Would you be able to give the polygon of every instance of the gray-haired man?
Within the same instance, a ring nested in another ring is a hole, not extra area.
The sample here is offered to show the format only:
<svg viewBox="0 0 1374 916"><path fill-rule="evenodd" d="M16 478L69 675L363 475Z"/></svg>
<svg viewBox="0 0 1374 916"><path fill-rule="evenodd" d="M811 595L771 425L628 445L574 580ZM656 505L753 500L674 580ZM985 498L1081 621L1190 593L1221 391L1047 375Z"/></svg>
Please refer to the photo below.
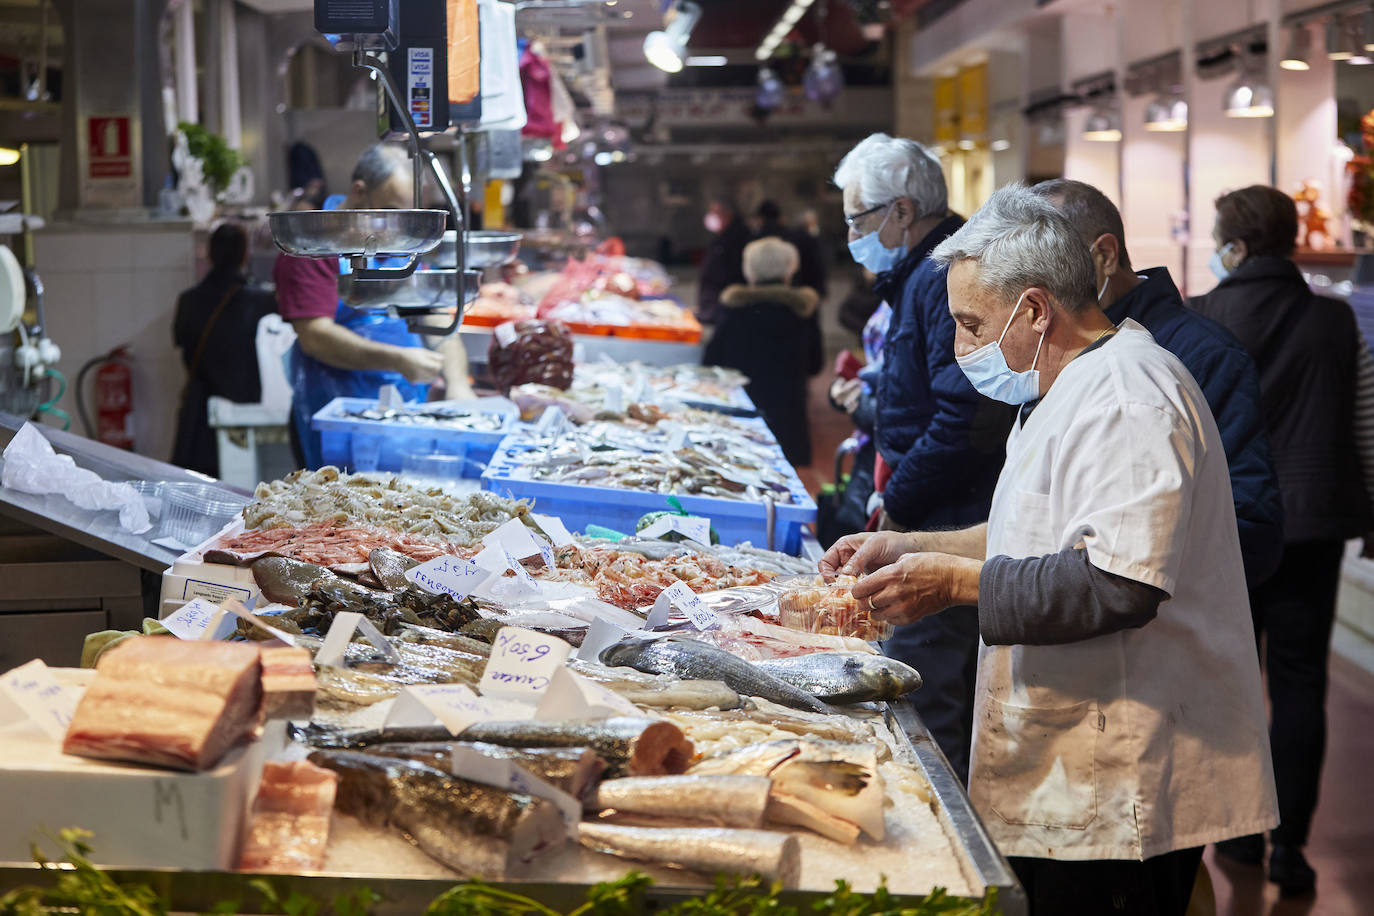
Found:
<svg viewBox="0 0 1374 916"><path fill-rule="evenodd" d="M961 531L855 536L836 543L821 567L868 573L852 591L878 618L907 623L954 605L977 604L981 635L970 795L1028 891L1032 914L1114 912L1184 914L1204 844L1259 831L1277 820L1273 783L1244 574L1224 450L1202 393L1181 363L1131 319L1116 328L1097 306L1094 267L1073 226L1042 197L1020 186L999 189L970 221L931 254L947 271L958 364L980 392L1019 407L987 523Z"/></svg>

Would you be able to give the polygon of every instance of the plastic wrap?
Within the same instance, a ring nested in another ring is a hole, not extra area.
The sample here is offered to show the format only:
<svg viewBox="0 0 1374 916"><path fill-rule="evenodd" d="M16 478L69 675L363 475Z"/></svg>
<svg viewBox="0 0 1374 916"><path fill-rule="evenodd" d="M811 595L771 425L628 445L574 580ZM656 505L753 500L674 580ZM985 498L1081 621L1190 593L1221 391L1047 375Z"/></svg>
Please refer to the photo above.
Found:
<svg viewBox="0 0 1374 916"><path fill-rule="evenodd" d="M95 472L77 467L72 456L57 454L48 441L32 424L26 423L16 434L4 451L4 463L0 478L0 485L20 491L40 495L56 494L64 496L80 508L88 510L118 510L121 527L134 534L141 534L151 528L148 512L140 493L128 484L105 481Z"/></svg>

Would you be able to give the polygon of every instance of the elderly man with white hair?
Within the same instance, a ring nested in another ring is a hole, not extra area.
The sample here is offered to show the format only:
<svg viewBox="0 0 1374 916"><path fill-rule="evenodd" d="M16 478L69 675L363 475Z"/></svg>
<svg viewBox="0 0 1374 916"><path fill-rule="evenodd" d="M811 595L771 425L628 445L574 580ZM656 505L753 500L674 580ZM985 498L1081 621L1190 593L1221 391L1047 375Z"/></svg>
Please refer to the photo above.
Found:
<svg viewBox="0 0 1374 916"><path fill-rule="evenodd" d="M878 276L874 289L892 309L876 385L875 440L878 456L874 485L882 492L881 528L894 530L961 527L986 519L1001 460L1012 411L978 395L956 364L944 273L928 257L933 248L962 226L962 219L948 212L945 177L935 156L918 142L875 133L857 145L839 164L834 181L842 189L851 250L856 261ZM921 672L925 686L912 698L927 726L960 778L966 778L972 725L972 695L978 639L975 609L962 608L899 628L883 649Z"/></svg>
<svg viewBox="0 0 1374 916"><path fill-rule="evenodd" d="M1074 227L1043 198L1022 186L1005 187L931 255L947 268L958 364L981 393L1019 407L988 520L960 531L856 535L838 542L822 561L822 571L864 572L852 595L877 618L906 623L961 604L976 604L981 633L970 793L999 848L1011 858L1031 901L1031 913L1185 913L1203 845L1271 828L1277 819L1264 709L1225 451L1203 394L1182 364L1132 319L1115 327L1097 305L1094 267Z"/></svg>

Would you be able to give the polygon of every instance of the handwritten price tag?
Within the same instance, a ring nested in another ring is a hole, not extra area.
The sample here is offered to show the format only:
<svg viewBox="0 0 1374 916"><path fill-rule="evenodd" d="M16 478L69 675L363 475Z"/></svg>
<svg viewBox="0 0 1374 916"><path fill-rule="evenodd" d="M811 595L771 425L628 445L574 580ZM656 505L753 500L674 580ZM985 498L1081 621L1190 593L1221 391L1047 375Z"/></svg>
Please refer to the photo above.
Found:
<svg viewBox="0 0 1374 916"><path fill-rule="evenodd" d="M203 598L195 598L160 622L173 634L183 640L213 640L225 638L233 631L234 624L232 618L224 612L218 604Z"/></svg>
<svg viewBox="0 0 1374 916"><path fill-rule="evenodd" d="M477 696L468 686L457 684L417 685L406 687L394 702L385 722L386 727L426 726L438 720L454 737L476 722L525 720L533 716L534 708L529 704L512 700Z"/></svg>
<svg viewBox="0 0 1374 916"><path fill-rule="evenodd" d="M640 532L639 536L647 538L656 538L673 531L704 546L710 546L710 530L711 524L708 518L693 516L665 515L660 517Z"/></svg>
<svg viewBox="0 0 1374 916"><path fill-rule="evenodd" d="M464 560L451 556L443 556L419 565L407 571L404 576L410 581L435 594L448 594L460 600L469 596L491 576L491 571L483 568L471 560Z"/></svg>
<svg viewBox="0 0 1374 916"><path fill-rule="evenodd" d="M507 565L516 575L516 579L529 591L538 592L538 585L532 576L517 557L509 551L503 551Z"/></svg>
<svg viewBox="0 0 1374 916"><path fill-rule="evenodd" d="M63 740L76 706L76 697L62 687L42 660L35 659L0 676L0 688L50 737L56 740Z"/></svg>
<svg viewBox="0 0 1374 916"><path fill-rule="evenodd" d="M315 657L316 664L340 667L344 665L346 651L356 631L361 630L365 639L381 651L389 663L396 664L400 662L400 655L395 647L375 626L369 619L356 612L337 612L323 642Z"/></svg>
<svg viewBox="0 0 1374 916"><path fill-rule="evenodd" d="M487 757L470 748L455 746L452 752L451 771L455 776L498 788L548 800L557 807L568 829L574 832L581 819L582 805L570 795L538 778L512 761Z"/></svg>
<svg viewBox="0 0 1374 916"><path fill-rule="evenodd" d="M502 549L519 558L528 557L539 551L539 542L529 528L518 519L510 519L483 538L481 542L484 546Z"/></svg>
<svg viewBox="0 0 1374 916"><path fill-rule="evenodd" d="M534 429L537 436L544 437L561 438L567 431L568 421L562 409L556 406L551 406L546 408L544 412L536 423Z"/></svg>
<svg viewBox="0 0 1374 916"><path fill-rule="evenodd" d="M478 686L483 694L537 697L547 690L555 673L562 667L572 650L570 643L556 637L519 627L505 627L497 632L490 657Z"/></svg>
<svg viewBox="0 0 1374 916"><path fill-rule="evenodd" d="M560 518L554 516L531 513L531 516L552 541L555 547L567 546L576 543L573 537Z"/></svg>
<svg viewBox="0 0 1374 916"><path fill-rule="evenodd" d="M719 617L708 607L699 598L685 583L678 582L661 592L646 622L646 629L656 629L667 625L671 608L675 607L699 630L713 629L720 625Z"/></svg>
<svg viewBox="0 0 1374 916"><path fill-rule="evenodd" d="M604 401L604 409L609 412L616 413L623 413L625 408L624 403L625 399L622 385L612 385L607 388Z"/></svg>

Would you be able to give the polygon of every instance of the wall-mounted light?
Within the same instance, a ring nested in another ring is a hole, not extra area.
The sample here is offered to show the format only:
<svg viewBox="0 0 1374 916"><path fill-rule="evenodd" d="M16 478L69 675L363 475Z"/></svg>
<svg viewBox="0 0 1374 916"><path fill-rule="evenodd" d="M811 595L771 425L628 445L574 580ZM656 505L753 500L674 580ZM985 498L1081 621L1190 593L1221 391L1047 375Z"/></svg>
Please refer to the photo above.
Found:
<svg viewBox="0 0 1374 916"><path fill-rule="evenodd" d="M1101 104L1094 110L1085 123L1082 136L1084 140L1099 142L1119 142L1122 138L1121 123L1118 111Z"/></svg>
<svg viewBox="0 0 1374 916"><path fill-rule="evenodd" d="M1225 96L1225 116L1236 118L1259 118L1272 117L1274 113L1274 95L1272 89L1259 78L1243 71L1239 78L1227 90Z"/></svg>
<svg viewBox="0 0 1374 916"><path fill-rule="evenodd" d="M21 154L19 149L4 147L0 147L0 166L7 166L16 164L20 159Z"/></svg>
<svg viewBox="0 0 1374 916"><path fill-rule="evenodd" d="M1010 141L1006 139L995 139L990 144L990 150L994 152L1002 152L1010 149L1011 145Z"/></svg>
<svg viewBox="0 0 1374 916"><path fill-rule="evenodd" d="M803 17L815 0L792 0L772 30L768 33L755 51L755 58L761 62L769 60L783 40Z"/></svg>
<svg viewBox="0 0 1374 916"><path fill-rule="evenodd" d="M1328 20L1325 27L1325 45L1328 58L1333 61L1349 60L1354 54L1348 38L1348 31L1342 16L1336 15Z"/></svg>
<svg viewBox="0 0 1374 916"><path fill-rule="evenodd" d="M1306 71L1310 69L1309 59L1311 52L1311 35L1309 29L1304 25L1296 25L1291 29L1287 51L1280 62L1280 67L1287 70L1296 71Z"/></svg>
<svg viewBox="0 0 1374 916"><path fill-rule="evenodd" d="M1147 106L1144 125L1146 130L1156 132L1178 132L1186 130L1188 126L1188 104L1177 92L1168 92L1160 95Z"/></svg>
<svg viewBox="0 0 1374 916"><path fill-rule="evenodd" d="M701 6L689 0L678 0L670 10L668 21L663 30L652 31L646 35L643 44L643 51L649 62L659 69L669 73L679 72L684 66L687 45L691 32L701 15Z"/></svg>
<svg viewBox="0 0 1374 916"><path fill-rule="evenodd" d="M704 56L690 56L686 58L685 65L689 67L722 67L727 65L729 61L727 57L722 55L708 55Z"/></svg>

